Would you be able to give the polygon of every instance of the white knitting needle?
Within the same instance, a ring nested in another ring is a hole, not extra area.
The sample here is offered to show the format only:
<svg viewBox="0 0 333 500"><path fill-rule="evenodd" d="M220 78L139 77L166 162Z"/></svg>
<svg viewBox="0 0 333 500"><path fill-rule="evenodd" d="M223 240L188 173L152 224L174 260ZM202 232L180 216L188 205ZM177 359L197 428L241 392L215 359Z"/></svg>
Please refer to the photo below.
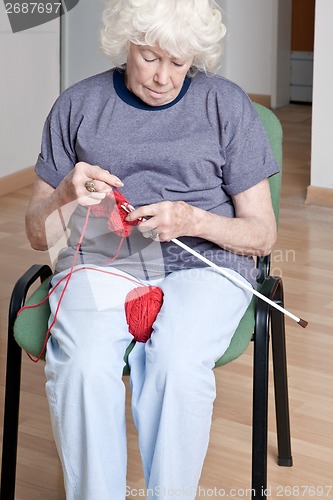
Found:
<svg viewBox="0 0 333 500"><path fill-rule="evenodd" d="M304 328L308 325L308 322L303 319L298 317L270 299L262 294L252 287L244 282L233 275L229 274L224 268L221 268L194 250L182 242L175 238L170 240L179 246L196 257L209 266L241 287L247 290L276 309L289 317L295 321ZM128 204L120 206L128 213L136 209L132 206Z"/></svg>

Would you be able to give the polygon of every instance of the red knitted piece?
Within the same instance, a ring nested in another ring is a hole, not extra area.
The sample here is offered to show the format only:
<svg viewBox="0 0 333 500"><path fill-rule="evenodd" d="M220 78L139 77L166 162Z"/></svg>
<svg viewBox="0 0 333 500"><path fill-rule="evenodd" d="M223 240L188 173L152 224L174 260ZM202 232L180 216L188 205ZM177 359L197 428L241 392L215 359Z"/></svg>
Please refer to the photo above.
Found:
<svg viewBox="0 0 333 500"><path fill-rule="evenodd" d="M159 287L153 286L142 286L134 289L126 295L125 308L126 319L129 327L129 331L137 342L146 342L150 338L153 331L153 325L160 310L163 302L163 292Z"/></svg>
<svg viewBox="0 0 333 500"><path fill-rule="evenodd" d="M129 204L125 197L119 192L121 191L115 189L110 194L109 192L99 204L91 206L91 213L97 217L106 217L108 220L107 224L109 229L121 237L127 237L132 233L133 228L141 221L137 220L130 222L125 220L128 214L121 206L122 205L128 206Z"/></svg>

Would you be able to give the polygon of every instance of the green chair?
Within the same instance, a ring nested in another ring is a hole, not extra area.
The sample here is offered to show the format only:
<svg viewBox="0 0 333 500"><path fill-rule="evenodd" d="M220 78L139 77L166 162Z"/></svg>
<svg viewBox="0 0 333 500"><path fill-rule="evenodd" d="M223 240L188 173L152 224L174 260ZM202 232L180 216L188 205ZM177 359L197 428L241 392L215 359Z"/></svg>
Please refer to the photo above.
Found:
<svg viewBox="0 0 333 500"><path fill-rule="evenodd" d="M240 356L247 348L252 339L254 343L253 402L252 437L252 498L266 498L265 493L267 486L267 442L269 339L271 330L278 448L278 464L282 466L292 466L290 435L284 317L284 315L255 296L239 324L229 348L216 364L216 368L230 362ZM50 267L45 265L33 265L17 282L12 293L9 310L6 384L0 500L14 500L18 433L22 349L37 358L43 347L50 311L48 301L38 308L26 310L17 317L18 310L24 305L39 303L47 294L52 271ZM258 291L283 307L283 287L281 277L269 276L270 256L257 258L258 278ZM271 111L258 104L254 105L265 127L278 163L282 166L282 131L279 121ZM281 177L281 173L270 178L271 195L276 218L278 222ZM31 285L40 279L42 283L26 302ZM130 374L127 364L123 375ZM125 357L133 346L133 342L127 351Z"/></svg>

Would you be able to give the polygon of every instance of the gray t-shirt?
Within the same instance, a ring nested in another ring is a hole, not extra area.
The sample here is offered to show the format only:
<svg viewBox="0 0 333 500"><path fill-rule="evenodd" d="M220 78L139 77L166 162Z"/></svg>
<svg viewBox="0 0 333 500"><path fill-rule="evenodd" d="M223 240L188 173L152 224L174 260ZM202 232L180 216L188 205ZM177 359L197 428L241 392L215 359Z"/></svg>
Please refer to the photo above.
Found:
<svg viewBox="0 0 333 500"><path fill-rule="evenodd" d="M166 200L173 201L181 200L215 214L234 218L234 209L231 196L248 189L279 170L262 124L247 95L235 84L220 76L200 73L191 79L186 78L182 91L176 100L164 106L152 107L139 100L125 87L123 71L113 69L79 82L62 93L54 105L45 123L41 151L35 168L37 175L55 188L77 163L82 161L99 166L118 176L125 183L121 191L133 206L137 207ZM153 278L173 271L205 266L202 262L172 242L158 243L145 239L136 229L123 243L118 257L112 264L138 277ZM106 265L116 253L120 242L120 237L108 230L106 219L91 216L88 224L77 264L88 264ZM236 270L251 283L256 283L253 257L235 255L202 238L181 237L180 240L218 265ZM80 236L87 211L86 207L77 207L70 221L70 234L66 247L60 251L56 267L56 273L71 267L76 246Z"/></svg>

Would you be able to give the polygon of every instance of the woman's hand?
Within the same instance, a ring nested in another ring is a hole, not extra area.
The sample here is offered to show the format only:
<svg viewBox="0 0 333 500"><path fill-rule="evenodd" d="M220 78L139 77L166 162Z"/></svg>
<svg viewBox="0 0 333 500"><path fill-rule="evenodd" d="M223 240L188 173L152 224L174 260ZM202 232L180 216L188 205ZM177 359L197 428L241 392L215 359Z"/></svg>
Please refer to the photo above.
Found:
<svg viewBox="0 0 333 500"><path fill-rule="evenodd" d="M64 178L56 189L58 195L62 205L69 202L76 200L82 205L89 205L98 204L106 195L108 193L112 191L112 187L119 187L123 186L122 181L116 176L103 169L96 165L91 165L84 162L80 162L75 165L73 170ZM93 183L94 192L88 191L86 187L87 182Z"/></svg>
<svg viewBox="0 0 333 500"><path fill-rule="evenodd" d="M37 176L35 181L32 196L26 214L26 229L27 235L32 247L37 250L44 250L54 245L63 234L63 223L66 224L78 203L82 205L89 205L98 204L112 189L112 187L119 187L123 185L120 179L98 166L89 164L84 162L79 162L73 169L60 183L56 189ZM85 186L86 181L92 181L96 192L89 192ZM61 218L59 218L59 210L61 213ZM46 224L48 228L46 232Z"/></svg>
<svg viewBox="0 0 333 500"><path fill-rule="evenodd" d="M175 202L166 201L144 206L137 209L130 213L126 219L128 221L133 221L141 218L148 219L137 226L143 237L157 239L162 242L168 241L179 236L188 236L194 234L195 216L195 208L185 202L179 201Z"/></svg>

